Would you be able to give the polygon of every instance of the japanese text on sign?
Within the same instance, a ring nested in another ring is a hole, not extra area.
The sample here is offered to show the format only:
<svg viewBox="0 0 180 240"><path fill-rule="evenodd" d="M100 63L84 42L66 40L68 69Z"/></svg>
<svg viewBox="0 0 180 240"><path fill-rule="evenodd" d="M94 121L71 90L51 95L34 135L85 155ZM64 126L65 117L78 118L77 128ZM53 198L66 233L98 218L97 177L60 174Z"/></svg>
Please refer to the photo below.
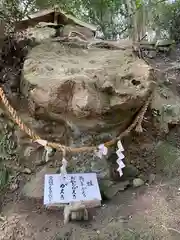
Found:
<svg viewBox="0 0 180 240"><path fill-rule="evenodd" d="M50 204L67 203L79 201L83 201L100 200L101 202L101 196L97 180L96 174L94 173L85 173L83 174L66 174L66 177L63 176L59 174L45 175L44 194L44 204L46 205Z"/></svg>

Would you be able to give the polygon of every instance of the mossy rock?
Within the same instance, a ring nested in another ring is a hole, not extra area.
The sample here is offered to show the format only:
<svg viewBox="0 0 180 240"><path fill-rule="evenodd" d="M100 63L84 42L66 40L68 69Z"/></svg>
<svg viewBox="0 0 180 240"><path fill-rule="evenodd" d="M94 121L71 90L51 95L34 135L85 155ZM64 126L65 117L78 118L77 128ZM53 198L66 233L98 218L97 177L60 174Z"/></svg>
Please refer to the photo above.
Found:
<svg viewBox="0 0 180 240"><path fill-rule="evenodd" d="M126 166L123 170L123 176L121 178L122 181L129 180L131 180L139 175L139 170L134 166L129 164L129 165Z"/></svg>
<svg viewBox="0 0 180 240"><path fill-rule="evenodd" d="M112 199L118 192L120 192L125 191L130 184L130 181L124 181L116 183L112 181L108 180L100 180L99 183L101 193L103 201L104 200Z"/></svg>
<svg viewBox="0 0 180 240"><path fill-rule="evenodd" d="M6 168L2 168L0 171L0 190L3 190L6 186L9 180L9 172Z"/></svg>

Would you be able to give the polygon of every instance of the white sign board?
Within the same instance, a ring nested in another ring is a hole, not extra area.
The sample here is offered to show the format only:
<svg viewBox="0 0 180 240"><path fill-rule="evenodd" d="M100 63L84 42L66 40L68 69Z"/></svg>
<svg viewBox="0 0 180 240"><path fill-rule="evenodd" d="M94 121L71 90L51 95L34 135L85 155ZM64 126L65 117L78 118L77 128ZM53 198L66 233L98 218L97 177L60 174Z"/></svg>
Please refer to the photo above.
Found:
<svg viewBox="0 0 180 240"><path fill-rule="evenodd" d="M47 205L53 205L63 203L67 203L83 201L91 201L95 200L102 201L101 196L97 179L96 173L82 173L77 174L68 174L64 175L58 174L45 175L44 192L44 204Z"/></svg>

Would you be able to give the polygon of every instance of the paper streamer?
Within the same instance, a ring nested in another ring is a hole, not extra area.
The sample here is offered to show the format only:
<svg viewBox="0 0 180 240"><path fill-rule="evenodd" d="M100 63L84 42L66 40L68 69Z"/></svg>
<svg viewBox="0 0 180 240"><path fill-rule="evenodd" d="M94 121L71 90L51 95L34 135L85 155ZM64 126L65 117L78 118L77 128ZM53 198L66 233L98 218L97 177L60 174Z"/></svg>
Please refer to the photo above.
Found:
<svg viewBox="0 0 180 240"><path fill-rule="evenodd" d="M119 172L120 178L123 174L123 171L122 170L125 166L125 165L122 160L123 159L125 158L124 154L121 152L125 150L124 149L120 140L119 140L117 144L118 150L117 149L116 153L118 157L117 161L116 161L118 165L118 169L116 170Z"/></svg>
<svg viewBox="0 0 180 240"><path fill-rule="evenodd" d="M124 150L124 149L120 140L119 140L117 144L118 148L119 151L123 152Z"/></svg>
<svg viewBox="0 0 180 240"><path fill-rule="evenodd" d="M116 153L118 157L118 159L124 159L125 157L123 153L118 149L116 152Z"/></svg>
<svg viewBox="0 0 180 240"><path fill-rule="evenodd" d="M98 151L96 151L96 156L97 156L102 159L103 156L107 155L108 151L108 149L104 144L100 144L98 147Z"/></svg>
<svg viewBox="0 0 180 240"><path fill-rule="evenodd" d="M49 160L49 155L52 153L53 149L51 147L47 146L45 146L45 152L46 150L45 155L45 161L48 162Z"/></svg>
<svg viewBox="0 0 180 240"><path fill-rule="evenodd" d="M60 169L60 173L63 175L67 174L67 165L68 163L66 159L64 157L62 160L62 165Z"/></svg>
<svg viewBox="0 0 180 240"><path fill-rule="evenodd" d="M49 160L49 154L51 154L53 150L51 147L47 146L47 142L48 143L46 140L40 139L38 139L33 142L36 142L42 146L44 147L45 151L45 161L48 162Z"/></svg>

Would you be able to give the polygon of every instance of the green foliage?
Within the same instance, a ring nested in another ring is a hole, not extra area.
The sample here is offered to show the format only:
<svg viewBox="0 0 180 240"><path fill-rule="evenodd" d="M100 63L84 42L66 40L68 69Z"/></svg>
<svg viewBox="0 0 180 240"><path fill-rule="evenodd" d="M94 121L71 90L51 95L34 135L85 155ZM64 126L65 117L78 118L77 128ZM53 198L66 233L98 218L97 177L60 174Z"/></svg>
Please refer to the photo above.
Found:
<svg viewBox="0 0 180 240"><path fill-rule="evenodd" d="M13 136L11 127L3 122L0 122L0 191L4 189L8 183L9 182L10 174L10 170L6 167L7 163L7 161L13 161L14 157L16 153L15 151L16 145L15 147Z"/></svg>
<svg viewBox="0 0 180 240"><path fill-rule="evenodd" d="M0 172L0 191L4 189L8 183L9 179L9 172L7 168L3 167L1 167Z"/></svg>
<svg viewBox="0 0 180 240"><path fill-rule="evenodd" d="M121 32L124 28L122 21L118 21L119 16L121 15L126 17L127 13L123 7L123 0L52 0L48 1L40 0L35 0L35 4L38 9L40 9L57 5L62 9L69 13L70 13L82 19L83 20L90 22L99 26L107 38L111 37L112 36L116 36L118 32Z"/></svg>
<svg viewBox="0 0 180 240"><path fill-rule="evenodd" d="M179 42L180 40L180 0L177 0L171 3L172 2L164 1L160 1L154 0L153 3L154 7L151 9L153 18L152 21L156 27L160 28L161 30L165 30L169 32L171 38L176 41ZM155 3L159 2L159 4L158 4ZM156 4L156 8L155 5Z"/></svg>
<svg viewBox="0 0 180 240"><path fill-rule="evenodd" d="M0 137L1 137L0 144L0 191L4 189L8 182L9 178L9 172L5 166L5 164L3 164L7 161L5 160L8 160L10 156L9 147L9 142L7 140L7 136L3 134Z"/></svg>
<svg viewBox="0 0 180 240"><path fill-rule="evenodd" d="M142 0L136 0L136 9L138 9L142 6L143 2Z"/></svg>
<svg viewBox="0 0 180 240"><path fill-rule="evenodd" d="M168 1L164 0L21 0L3 0L0 4L0 18L7 21L11 25L15 21L22 18L32 12L36 10L49 7L58 6L65 11L81 19L98 25L104 34L106 38L115 38L119 34L123 32L131 33L131 31L127 31L134 26L142 24L142 20L136 23L132 20L137 11L139 12L138 19L141 19L141 14L146 16L146 26L153 27L169 31L172 38L177 41L180 41L180 0L177 0L172 3Z"/></svg>
<svg viewBox="0 0 180 240"><path fill-rule="evenodd" d="M0 3L0 18L6 21L7 22L17 21L23 18L24 14L23 12L23 8L21 6L21 1L19 0L5 0Z"/></svg>
<svg viewBox="0 0 180 240"><path fill-rule="evenodd" d="M179 42L180 40L180 1L177 1L173 3L166 6L165 10L166 18L164 18L164 22L166 19L166 26L165 26L169 31L172 38L173 39Z"/></svg>

